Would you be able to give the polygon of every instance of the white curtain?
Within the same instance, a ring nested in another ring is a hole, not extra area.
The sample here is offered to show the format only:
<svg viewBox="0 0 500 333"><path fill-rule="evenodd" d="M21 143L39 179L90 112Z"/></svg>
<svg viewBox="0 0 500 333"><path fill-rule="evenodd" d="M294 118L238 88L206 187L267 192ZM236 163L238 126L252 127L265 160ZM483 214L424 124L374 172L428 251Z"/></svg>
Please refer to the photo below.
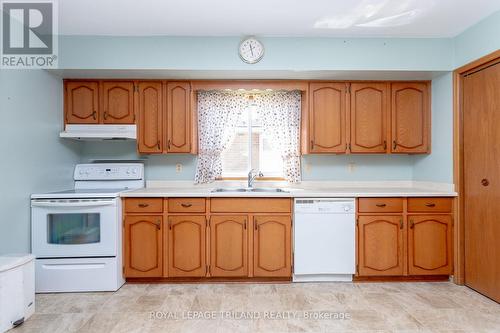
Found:
<svg viewBox="0 0 500 333"><path fill-rule="evenodd" d="M256 95L254 99L259 113L261 117L264 131L269 138L275 150L279 151L283 160L284 174L285 179L289 182L294 183L301 181L300 152L300 130L301 108L301 91L291 91L289 92L275 92Z"/></svg>
<svg viewBox="0 0 500 333"><path fill-rule="evenodd" d="M199 147L199 153L195 178L195 183L208 183L213 181L222 175L222 167L221 154L234 137L236 124L242 111L247 108L248 100L245 95L230 92L216 91L200 91L198 94L198 125Z"/></svg>
<svg viewBox="0 0 500 333"><path fill-rule="evenodd" d="M212 182L222 176L222 164L221 155L235 136L235 128L242 111L248 108L250 104L247 93L216 91L204 91L198 93L198 123L199 153L195 178L195 184ZM290 92L272 92L261 94L256 94L251 102L255 106L261 118L264 130L275 150L279 151L283 161L285 179L290 182L300 182L301 178L300 157L300 144L301 91L292 91Z"/></svg>

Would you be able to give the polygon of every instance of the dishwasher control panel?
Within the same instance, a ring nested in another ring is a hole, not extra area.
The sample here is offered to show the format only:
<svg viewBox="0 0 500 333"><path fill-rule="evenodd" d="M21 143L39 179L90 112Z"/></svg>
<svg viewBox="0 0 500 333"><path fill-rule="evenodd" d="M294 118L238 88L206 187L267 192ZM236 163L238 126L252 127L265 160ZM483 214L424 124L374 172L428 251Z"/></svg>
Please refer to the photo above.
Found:
<svg viewBox="0 0 500 333"><path fill-rule="evenodd" d="M342 199L335 199L321 198L315 199L302 198L300 199L295 199L295 205L294 209L296 213L316 213L320 214L329 213L355 213L355 200L350 198Z"/></svg>

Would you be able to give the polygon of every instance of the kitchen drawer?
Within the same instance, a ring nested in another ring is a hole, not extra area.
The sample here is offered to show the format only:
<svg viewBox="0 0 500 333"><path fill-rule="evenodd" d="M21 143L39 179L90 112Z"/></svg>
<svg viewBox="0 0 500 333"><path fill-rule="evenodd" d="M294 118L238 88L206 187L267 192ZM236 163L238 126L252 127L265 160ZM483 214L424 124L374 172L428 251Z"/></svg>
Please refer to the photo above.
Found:
<svg viewBox="0 0 500 333"><path fill-rule="evenodd" d="M169 213L205 213L205 198L168 198L168 209Z"/></svg>
<svg viewBox="0 0 500 333"><path fill-rule="evenodd" d="M398 213L403 211L403 198L359 198L358 205L358 212L363 213Z"/></svg>
<svg viewBox="0 0 500 333"><path fill-rule="evenodd" d="M291 213L291 199L287 198L216 198L211 198L211 212L222 213L226 212L239 213Z"/></svg>
<svg viewBox="0 0 500 333"><path fill-rule="evenodd" d="M414 213L415 212L440 212L447 213L452 211L452 198L408 198L408 212Z"/></svg>
<svg viewBox="0 0 500 333"><path fill-rule="evenodd" d="M125 198L125 211L128 213L163 213L163 198Z"/></svg>

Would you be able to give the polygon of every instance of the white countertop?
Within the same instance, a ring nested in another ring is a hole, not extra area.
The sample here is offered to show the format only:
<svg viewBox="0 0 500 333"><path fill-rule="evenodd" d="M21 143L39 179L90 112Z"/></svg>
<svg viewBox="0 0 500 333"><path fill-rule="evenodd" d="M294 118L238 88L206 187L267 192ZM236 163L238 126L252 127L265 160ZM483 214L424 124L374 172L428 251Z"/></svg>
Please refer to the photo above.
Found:
<svg viewBox="0 0 500 333"><path fill-rule="evenodd" d="M247 185L243 182L234 182L222 181L209 184L195 185L190 182L180 181L148 181L146 188L122 193L121 197L453 197L458 195L453 189L453 184L424 182L404 181L370 182L336 182L310 181L292 185L281 182L255 182L254 187L272 187L281 188L288 192L212 192L216 188L243 188Z"/></svg>

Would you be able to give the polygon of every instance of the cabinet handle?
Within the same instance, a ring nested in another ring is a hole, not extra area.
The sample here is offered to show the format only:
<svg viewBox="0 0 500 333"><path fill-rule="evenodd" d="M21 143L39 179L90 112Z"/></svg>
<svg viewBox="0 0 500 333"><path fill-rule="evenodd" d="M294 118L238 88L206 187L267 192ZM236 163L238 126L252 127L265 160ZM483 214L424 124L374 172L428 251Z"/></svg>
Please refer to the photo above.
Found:
<svg viewBox="0 0 500 333"><path fill-rule="evenodd" d="M257 232L258 228L258 222L255 218L254 220L254 228Z"/></svg>
<svg viewBox="0 0 500 333"><path fill-rule="evenodd" d="M162 229L161 228L161 221L159 220L158 219L155 223L157 227L158 230Z"/></svg>
<svg viewBox="0 0 500 333"><path fill-rule="evenodd" d="M400 229L403 229L403 221L401 218L399 221Z"/></svg>
<svg viewBox="0 0 500 333"><path fill-rule="evenodd" d="M386 207L386 204L384 203L380 204L376 204L376 206L381 208Z"/></svg>
<svg viewBox="0 0 500 333"><path fill-rule="evenodd" d="M159 151L161 149L160 144L160 140L157 141L157 147Z"/></svg>
<svg viewBox="0 0 500 333"><path fill-rule="evenodd" d="M481 184L484 186L488 186L489 184L489 180L485 178L486 179L482 179L481 182Z"/></svg>
<svg viewBox="0 0 500 333"><path fill-rule="evenodd" d="M314 140L311 140L310 143L310 149L313 149L314 147Z"/></svg>
<svg viewBox="0 0 500 333"><path fill-rule="evenodd" d="M383 142L383 150L386 150L387 148L387 142L385 139Z"/></svg>
<svg viewBox="0 0 500 333"><path fill-rule="evenodd" d="M395 140L393 140L393 149L394 151L397 147L397 144Z"/></svg>
<svg viewBox="0 0 500 333"><path fill-rule="evenodd" d="M413 229L414 227L414 221L412 220L410 220L410 229Z"/></svg>
<svg viewBox="0 0 500 333"><path fill-rule="evenodd" d="M169 230L172 230L172 223L170 219L168 220Z"/></svg>
<svg viewBox="0 0 500 333"><path fill-rule="evenodd" d="M171 141L170 138L167 142L167 147L169 151L171 147Z"/></svg>
<svg viewBox="0 0 500 333"><path fill-rule="evenodd" d="M107 112L105 111L103 115L105 120L107 120Z"/></svg>
<svg viewBox="0 0 500 333"><path fill-rule="evenodd" d="M92 115L94 120L98 119L97 118L97 112L95 111L93 111Z"/></svg>
<svg viewBox="0 0 500 333"><path fill-rule="evenodd" d="M434 207L437 205L434 203L426 203L425 206L430 207Z"/></svg>
<svg viewBox="0 0 500 333"><path fill-rule="evenodd" d="M149 206L149 204L145 203L141 203L137 205L141 208L145 208Z"/></svg>
<svg viewBox="0 0 500 333"><path fill-rule="evenodd" d="M193 205L190 203L182 203L181 206L187 208L191 207Z"/></svg>
<svg viewBox="0 0 500 333"><path fill-rule="evenodd" d="M244 230L248 229L247 228L247 221L245 218L244 223Z"/></svg>

